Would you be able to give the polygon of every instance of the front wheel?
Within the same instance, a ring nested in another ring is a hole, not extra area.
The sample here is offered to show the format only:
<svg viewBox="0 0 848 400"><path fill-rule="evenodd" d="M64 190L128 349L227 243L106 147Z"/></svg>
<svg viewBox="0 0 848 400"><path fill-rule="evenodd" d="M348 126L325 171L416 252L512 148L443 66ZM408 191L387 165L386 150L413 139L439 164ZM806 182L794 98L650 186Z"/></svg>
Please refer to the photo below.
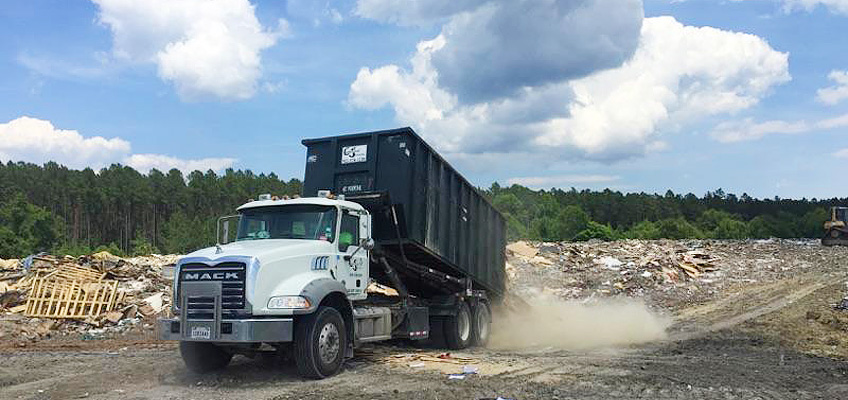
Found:
<svg viewBox="0 0 848 400"><path fill-rule="evenodd" d="M320 379L333 375L338 372L341 368L347 343L346 331L341 314L334 308L321 306L315 313L303 317L296 321L294 343L295 356L298 373L305 378Z"/></svg>
<svg viewBox="0 0 848 400"><path fill-rule="evenodd" d="M187 368L192 372L201 373L209 372L219 370L225 368L231 360L234 355L211 343L182 341L180 344L180 353Z"/></svg>

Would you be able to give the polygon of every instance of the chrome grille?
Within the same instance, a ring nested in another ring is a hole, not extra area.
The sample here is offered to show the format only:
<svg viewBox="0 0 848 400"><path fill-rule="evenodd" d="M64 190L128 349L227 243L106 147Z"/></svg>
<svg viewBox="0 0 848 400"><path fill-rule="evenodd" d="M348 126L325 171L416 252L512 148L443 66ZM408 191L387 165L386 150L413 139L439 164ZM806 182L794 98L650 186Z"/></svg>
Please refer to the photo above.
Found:
<svg viewBox="0 0 848 400"><path fill-rule="evenodd" d="M236 317L239 310L245 310L245 291L246 267L245 263L225 262L214 266L198 263L185 264L181 266L177 288L177 299L176 304L182 304L182 300L179 296L183 294L181 287L184 282L221 282L221 315L224 319ZM189 319L215 319L215 296L195 295L188 297L185 311Z"/></svg>

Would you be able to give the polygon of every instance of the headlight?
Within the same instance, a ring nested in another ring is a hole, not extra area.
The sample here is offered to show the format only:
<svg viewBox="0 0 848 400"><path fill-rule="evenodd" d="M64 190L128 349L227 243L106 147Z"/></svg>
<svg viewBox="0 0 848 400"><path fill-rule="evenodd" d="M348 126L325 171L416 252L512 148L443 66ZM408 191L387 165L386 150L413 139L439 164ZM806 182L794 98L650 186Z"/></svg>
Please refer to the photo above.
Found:
<svg viewBox="0 0 848 400"><path fill-rule="evenodd" d="M310 307L310 301L304 297L300 296L277 296L269 299L268 306L266 306L270 309L306 309Z"/></svg>

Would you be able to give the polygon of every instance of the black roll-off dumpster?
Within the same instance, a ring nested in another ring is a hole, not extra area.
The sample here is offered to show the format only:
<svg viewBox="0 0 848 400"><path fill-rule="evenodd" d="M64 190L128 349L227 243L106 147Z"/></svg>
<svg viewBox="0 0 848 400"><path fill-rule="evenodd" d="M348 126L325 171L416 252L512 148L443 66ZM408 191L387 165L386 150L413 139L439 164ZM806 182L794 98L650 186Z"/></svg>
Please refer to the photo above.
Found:
<svg viewBox="0 0 848 400"><path fill-rule="evenodd" d="M475 287L485 289L496 298L504 292L505 220L492 204L409 127L397 129L302 140L308 151L303 190L303 196L316 196L319 190L328 190L362 204L372 213L373 222L372 235L380 246L417 264L462 278L469 277ZM419 274L404 270L402 265L398 268L411 294L426 296L438 287Z"/></svg>

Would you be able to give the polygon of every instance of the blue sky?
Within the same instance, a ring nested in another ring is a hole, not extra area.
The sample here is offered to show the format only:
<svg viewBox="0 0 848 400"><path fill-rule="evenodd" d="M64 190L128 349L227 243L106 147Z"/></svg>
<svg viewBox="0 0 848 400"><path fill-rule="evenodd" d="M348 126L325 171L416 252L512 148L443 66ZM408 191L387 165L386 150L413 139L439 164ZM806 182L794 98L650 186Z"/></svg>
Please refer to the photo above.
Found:
<svg viewBox="0 0 848 400"><path fill-rule="evenodd" d="M0 10L0 159L41 163L52 159L77 169L121 162L141 169L237 168L302 178L305 150L299 141L304 138L411 125L476 185L519 183L538 188L563 187L700 194L717 188L758 197L846 197L837 175L848 161L848 0L751 0L741 1L593 0L547 1L427 0L288 1L118 0L75 1L9 0Z"/></svg>

